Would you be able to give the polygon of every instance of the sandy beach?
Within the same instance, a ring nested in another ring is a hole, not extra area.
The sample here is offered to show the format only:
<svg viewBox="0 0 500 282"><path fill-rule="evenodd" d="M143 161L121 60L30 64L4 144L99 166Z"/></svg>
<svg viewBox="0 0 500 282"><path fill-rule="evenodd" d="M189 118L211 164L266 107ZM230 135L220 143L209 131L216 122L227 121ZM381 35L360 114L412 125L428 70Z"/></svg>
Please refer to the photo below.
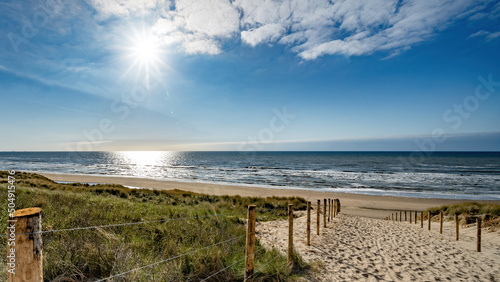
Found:
<svg viewBox="0 0 500 282"><path fill-rule="evenodd" d="M342 210L344 214L355 215L374 218L383 218L392 212L403 210L415 210L420 211L432 207L456 203L467 202L467 200L460 200L415 198L384 196L376 196L340 193L323 192L301 189L280 189L244 186L232 185L225 185L189 182L164 181L142 178L107 176L57 174L41 173L43 175L55 181L120 184L127 186L163 190L168 190L177 189L199 193L215 195L236 195L252 197L287 196L295 196L304 198L314 203L319 199L330 198L340 198L342 205ZM500 204L500 201L477 201L475 202Z"/></svg>

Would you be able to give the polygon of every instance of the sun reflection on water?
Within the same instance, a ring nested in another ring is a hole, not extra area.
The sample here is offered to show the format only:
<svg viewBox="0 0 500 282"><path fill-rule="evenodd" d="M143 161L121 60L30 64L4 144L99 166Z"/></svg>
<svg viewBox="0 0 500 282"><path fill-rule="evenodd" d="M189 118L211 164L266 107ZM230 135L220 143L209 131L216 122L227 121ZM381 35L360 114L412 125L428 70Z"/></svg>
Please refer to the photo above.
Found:
<svg viewBox="0 0 500 282"><path fill-rule="evenodd" d="M161 177L165 175L164 167L167 167L173 164L176 157L177 152L153 151L123 151L121 152L115 152L117 158L120 159L122 164L126 164L133 172L134 175L153 177Z"/></svg>

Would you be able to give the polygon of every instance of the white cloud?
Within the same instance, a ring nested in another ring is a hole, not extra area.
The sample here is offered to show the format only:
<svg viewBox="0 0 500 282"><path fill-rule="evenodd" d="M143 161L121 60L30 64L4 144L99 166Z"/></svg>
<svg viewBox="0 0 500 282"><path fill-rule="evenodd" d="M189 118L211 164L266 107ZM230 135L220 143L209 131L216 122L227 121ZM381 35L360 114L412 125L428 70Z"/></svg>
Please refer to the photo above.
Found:
<svg viewBox="0 0 500 282"><path fill-rule="evenodd" d="M485 39L485 41L490 41L496 38L500 37L500 32L491 32L483 30L481 30L477 32L470 35L469 38L478 37L484 37Z"/></svg>
<svg viewBox="0 0 500 282"><path fill-rule="evenodd" d="M180 44L187 53L221 54L222 41L231 38L241 38L242 43L252 46L260 44L281 44L287 46L305 60L312 60L322 56L331 54L352 55L364 55L379 51L385 51L393 55L410 48L414 45L429 39L458 20L465 18L474 19L499 16L500 5L490 0L402 0L249 0L174 0L173 10L169 10L171 6L167 1L153 0L122 0L118 2L99 0L92 0L91 4L103 15L128 15L162 6L161 17L153 28L167 43ZM500 35L491 33L488 38L492 39Z"/></svg>
<svg viewBox="0 0 500 282"><path fill-rule="evenodd" d="M252 46L255 46L261 43L274 41L280 37L285 32L285 28L279 24L268 24L255 29L247 30L243 30L241 33L241 37L244 42Z"/></svg>
<svg viewBox="0 0 500 282"><path fill-rule="evenodd" d="M149 12L154 9L162 7L169 7L170 0L85 0L98 11L98 15L100 19L105 19L111 16L128 16L131 14L144 14Z"/></svg>

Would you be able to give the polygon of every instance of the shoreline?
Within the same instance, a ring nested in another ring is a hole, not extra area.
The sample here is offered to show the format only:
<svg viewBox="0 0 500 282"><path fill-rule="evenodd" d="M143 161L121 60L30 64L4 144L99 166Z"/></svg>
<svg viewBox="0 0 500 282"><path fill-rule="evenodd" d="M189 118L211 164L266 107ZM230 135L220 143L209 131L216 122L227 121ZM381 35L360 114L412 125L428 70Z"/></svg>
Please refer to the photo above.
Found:
<svg viewBox="0 0 500 282"><path fill-rule="evenodd" d="M472 202L500 204L500 200L464 200L429 198L417 198L390 196L381 196L306 190L307 189L289 189L271 188L237 185L227 185L206 183L173 181L131 177L61 174L49 173L38 173L55 181L94 183L120 184L125 186L138 187L146 189L165 190L170 190L177 189L197 193L221 196L223 195L249 197L270 197L274 196L281 197L301 197L311 202L314 207L318 199L333 198L340 198L342 206L342 212L353 215L376 218L383 218L391 212L408 210L417 211L422 211L428 208L437 206L467 202Z"/></svg>

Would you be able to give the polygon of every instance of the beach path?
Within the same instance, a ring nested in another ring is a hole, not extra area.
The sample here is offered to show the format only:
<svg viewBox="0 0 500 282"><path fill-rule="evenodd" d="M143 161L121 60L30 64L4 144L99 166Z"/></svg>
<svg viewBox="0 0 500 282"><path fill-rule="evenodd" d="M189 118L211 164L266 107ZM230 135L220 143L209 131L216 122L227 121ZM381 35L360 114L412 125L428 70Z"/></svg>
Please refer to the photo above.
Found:
<svg viewBox="0 0 500 282"><path fill-rule="evenodd" d="M490 233L485 232L483 239L483 252L479 253L475 252L475 239L473 235L475 227L465 228L459 242L454 240L451 223L446 225L444 234L439 234L437 224L433 225L433 230L421 229L419 224L411 224L407 222L396 222L342 214L329 223L326 229L321 228L320 236L316 236L315 213L312 220L311 246L306 246L306 218L304 212L296 212L300 216L294 220L294 246L304 260L315 265L309 276L310 281L500 281L500 244L498 231ZM261 244L267 247L275 247L286 253L288 238L288 221L277 221L257 223L256 231Z"/></svg>

